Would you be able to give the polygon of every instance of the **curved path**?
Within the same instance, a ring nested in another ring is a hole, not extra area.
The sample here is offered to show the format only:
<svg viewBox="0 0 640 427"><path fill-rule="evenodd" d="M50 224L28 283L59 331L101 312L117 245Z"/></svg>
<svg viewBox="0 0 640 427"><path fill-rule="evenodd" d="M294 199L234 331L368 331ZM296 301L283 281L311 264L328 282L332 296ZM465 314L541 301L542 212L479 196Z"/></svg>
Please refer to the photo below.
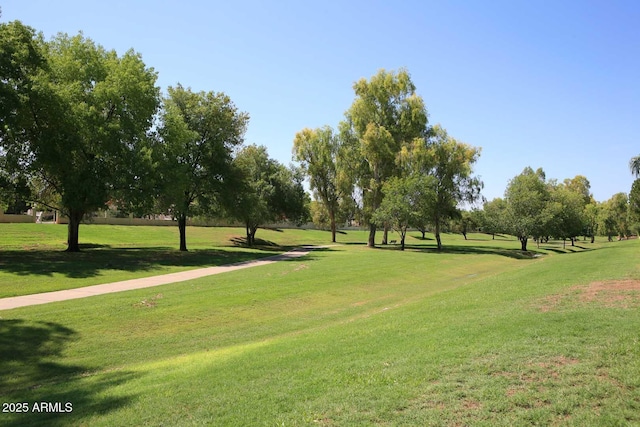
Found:
<svg viewBox="0 0 640 427"><path fill-rule="evenodd" d="M323 248L328 246L304 246L282 254L251 261L242 262L220 266L203 268L161 275L128 280L73 289L57 291L21 296L5 298L0 299L0 310L4 310L59 301L75 299L111 293L144 288L185 281L236 270L269 264L280 261L301 257L307 254L314 249Z"/></svg>

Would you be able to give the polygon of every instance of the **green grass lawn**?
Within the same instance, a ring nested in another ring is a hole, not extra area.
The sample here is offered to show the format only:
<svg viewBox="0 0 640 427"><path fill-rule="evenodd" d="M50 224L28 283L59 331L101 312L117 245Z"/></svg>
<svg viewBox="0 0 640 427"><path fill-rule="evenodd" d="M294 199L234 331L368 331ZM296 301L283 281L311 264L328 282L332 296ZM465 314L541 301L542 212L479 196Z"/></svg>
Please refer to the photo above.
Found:
<svg viewBox="0 0 640 427"><path fill-rule="evenodd" d="M190 269L227 264L261 258L284 252L302 244L325 244L330 242L330 232L311 230L260 230L257 235L259 245L253 249L242 246L244 230L239 228L217 228L187 227L187 238L189 252L179 252L179 236L177 227L82 225L80 229L82 251L78 253L65 253L67 225L45 224L0 224L0 298L73 288L174 272ZM338 235L341 241L353 243L365 239L363 232L355 231Z"/></svg>
<svg viewBox="0 0 640 427"><path fill-rule="evenodd" d="M5 402L51 402L72 403L72 413L0 413L0 426L61 425L171 425L345 425L640 425L640 263L637 240L562 248L561 242L530 248L540 257L518 255L518 242L473 235L469 241L453 235L444 236L445 252L434 251L434 242L411 236L404 254L395 247L368 249L356 243L314 251L307 257L161 287L0 312L0 401ZM305 231L285 231L270 240L283 247L302 243ZM327 243L320 232L310 232L310 243Z"/></svg>

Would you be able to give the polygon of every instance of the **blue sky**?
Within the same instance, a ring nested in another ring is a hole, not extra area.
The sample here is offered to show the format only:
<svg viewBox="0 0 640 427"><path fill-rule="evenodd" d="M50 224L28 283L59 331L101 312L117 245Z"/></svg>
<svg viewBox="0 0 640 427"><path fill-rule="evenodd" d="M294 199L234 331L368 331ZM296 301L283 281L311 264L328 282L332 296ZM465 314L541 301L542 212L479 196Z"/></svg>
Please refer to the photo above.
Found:
<svg viewBox="0 0 640 427"><path fill-rule="evenodd" d="M618 192L629 192L633 180L628 167L629 158L640 154L640 2L634 1L333 1L171 1L4 0L1 5L3 22L18 19L50 37L60 31L75 35L78 31L107 48L123 52L133 47L158 74L158 84L163 88L180 83L193 89L228 93L239 108L251 115L245 142L266 145L272 157L289 164L294 133L305 127L336 126L354 99L352 85L358 78L370 78L380 69L395 70L406 67L429 111L430 124L440 123L454 138L483 149L475 171L485 182L485 198L502 197L508 181L528 166L544 169L548 177L562 180L580 174L589 178L595 198L602 202Z"/></svg>

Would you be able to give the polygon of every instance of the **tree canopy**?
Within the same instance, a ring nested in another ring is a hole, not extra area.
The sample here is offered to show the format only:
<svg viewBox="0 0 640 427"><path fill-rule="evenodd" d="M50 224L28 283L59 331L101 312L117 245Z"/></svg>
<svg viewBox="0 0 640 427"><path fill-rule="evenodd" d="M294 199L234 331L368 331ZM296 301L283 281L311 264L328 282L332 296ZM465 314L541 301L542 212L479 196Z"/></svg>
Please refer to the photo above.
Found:
<svg viewBox="0 0 640 427"><path fill-rule="evenodd" d="M310 186L316 197L322 204L329 217L330 228L332 233L332 242L336 242L336 219L342 200L349 196L348 184L341 182L341 173L338 163L338 156L340 148L338 137L329 126L313 130L306 128L296 134L293 147L294 159L301 163L302 170L309 178Z"/></svg>
<svg viewBox="0 0 640 427"><path fill-rule="evenodd" d="M158 106L159 89L155 86L157 74L144 64L139 54L131 50L120 56L113 50L109 51L81 35L71 36L60 34L47 43L31 29L17 22L0 25L0 43L3 54L0 60L2 93L10 101L3 105L1 113L0 140L7 167L31 181L40 183L41 194L56 195L40 203L57 203L54 207L69 217L68 251L79 251L78 235L79 225L84 215L104 206L116 192L128 188L135 179L136 167L146 135Z"/></svg>
<svg viewBox="0 0 640 427"><path fill-rule="evenodd" d="M350 165L349 170L352 183L361 193L364 218L370 225L368 245L375 246L376 223L370 219L383 201L382 186L387 179L398 175L397 158L402 146L411 142L415 138L424 137L427 129L427 112L422 98L416 94L414 85L407 70L401 69L397 73L381 70L369 80L362 78L353 85L356 98L345 114L345 119L340 125L341 136L345 145L343 155L345 163Z"/></svg>
<svg viewBox="0 0 640 427"><path fill-rule="evenodd" d="M234 177L231 168L234 150L242 144L249 117L247 113L240 112L228 96L223 93L205 92L195 92L179 85L168 88L168 96L164 102L158 134L152 147L157 179L157 197L160 209L173 215L177 220L180 233L180 251L186 251L186 218L195 213L209 212L220 205L225 199L225 192L233 190L227 182Z"/></svg>
<svg viewBox="0 0 640 427"><path fill-rule="evenodd" d="M249 145L239 152L234 161L234 166L242 180L238 188L232 193L231 216L240 220L245 224L247 244L252 247L255 243L255 235L258 228L264 224L287 220L294 222L301 221L307 217L306 206L306 194L302 185L302 176L294 170L289 169L268 156L267 149L263 146Z"/></svg>

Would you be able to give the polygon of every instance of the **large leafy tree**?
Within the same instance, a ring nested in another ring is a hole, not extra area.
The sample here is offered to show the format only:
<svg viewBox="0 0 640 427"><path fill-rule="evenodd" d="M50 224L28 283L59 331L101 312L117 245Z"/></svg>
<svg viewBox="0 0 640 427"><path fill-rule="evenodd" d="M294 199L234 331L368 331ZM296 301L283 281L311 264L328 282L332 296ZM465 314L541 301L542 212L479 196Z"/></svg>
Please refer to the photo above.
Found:
<svg viewBox="0 0 640 427"><path fill-rule="evenodd" d="M159 210L171 213L177 220L180 236L180 251L187 251L186 236L186 223L189 216L214 210L225 200L226 193L233 191L232 154L242 143L249 118L248 114L240 112L228 96L223 93L205 92L196 92L178 85L168 88L168 95L164 101L157 137L153 144L153 155L156 171L156 191Z"/></svg>
<svg viewBox="0 0 640 427"><path fill-rule="evenodd" d="M517 237L521 243L521 250L526 251L529 237L534 236L539 237L547 234L546 226L548 220L546 208L549 198L549 189L545 182L545 174L540 168L536 171L528 167L510 181L505 192L505 225L509 233Z"/></svg>
<svg viewBox="0 0 640 427"><path fill-rule="evenodd" d="M370 220L384 198L382 186L390 177L399 175L397 160L402 146L411 143L416 137L425 137L427 121L427 112L422 98L416 94L414 85L407 70L402 69L397 72L389 72L381 70L369 80L362 78L353 85L356 97L340 125L341 136L346 149L341 153L348 168L353 184L360 190L363 207L364 219L369 222L369 231L368 246L375 246L376 223Z"/></svg>
<svg viewBox="0 0 640 427"><path fill-rule="evenodd" d="M459 218L461 214L459 207L462 203L474 203L481 198L480 192L483 186L481 180L473 174L473 166L479 157L480 149L460 142L453 138L439 125L435 125L430 131L431 136L427 139L415 138L412 143L402 148L399 158L403 173L411 175L424 175L433 177L433 193L434 197L424 201L428 203L429 221L433 226L438 249L442 249L441 232L442 225L449 219Z"/></svg>
<svg viewBox="0 0 640 427"><path fill-rule="evenodd" d="M309 183L316 199L320 201L328 215L332 238L332 242L336 242L336 220L340 207L341 201L350 195L344 189L346 185L341 185L338 163L338 155L340 148L339 138L329 126L313 130L306 128L296 134L294 141L293 154L295 160L301 163L302 169L309 179Z"/></svg>
<svg viewBox="0 0 640 427"><path fill-rule="evenodd" d="M259 227L268 223L286 220L296 222L300 222L308 216L306 209L307 196L302 185L302 175L297 171L288 168L268 156L266 147L262 146L251 145L244 148L239 152L234 160L234 168L241 178L240 184L232 196L231 215L245 223L247 244L252 247L255 243L255 235Z"/></svg>
<svg viewBox="0 0 640 427"><path fill-rule="evenodd" d="M37 182L42 194L55 195L44 202L57 201L53 207L69 217L67 251L79 251L79 225L85 214L103 207L115 194L126 190L135 184L139 155L158 105L159 91L156 85L156 73L144 64L139 54L131 50L120 56L114 51L107 50L81 35L71 36L61 34L45 43L32 29L15 22L0 26L0 40L2 56L0 60L2 91L9 101L0 108L2 154L13 171L26 177L31 182Z"/></svg>

